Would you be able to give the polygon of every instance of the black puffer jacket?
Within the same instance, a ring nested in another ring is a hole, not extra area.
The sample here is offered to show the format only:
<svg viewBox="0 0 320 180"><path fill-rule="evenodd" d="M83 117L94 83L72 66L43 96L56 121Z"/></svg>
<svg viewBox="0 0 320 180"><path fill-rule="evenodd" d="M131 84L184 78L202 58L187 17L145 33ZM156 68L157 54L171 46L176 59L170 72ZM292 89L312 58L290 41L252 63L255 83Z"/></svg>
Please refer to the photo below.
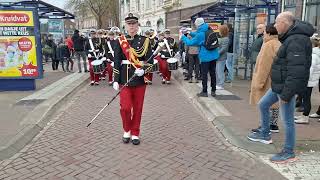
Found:
<svg viewBox="0 0 320 180"><path fill-rule="evenodd" d="M282 44L278 51L277 55L273 63L271 73L272 85L272 89L274 93L280 94L280 98L285 101L289 101L294 95L302 92L306 89L309 77L309 71L311 64L312 56L312 46L310 38L315 31L311 24L301 21L297 20L293 26L289 29L287 33L279 35L279 39Z"/></svg>
<svg viewBox="0 0 320 180"><path fill-rule="evenodd" d="M79 33L74 33L73 37L72 38L73 43L75 51L84 51L85 49L85 45L86 39L84 37L80 36L79 37Z"/></svg>

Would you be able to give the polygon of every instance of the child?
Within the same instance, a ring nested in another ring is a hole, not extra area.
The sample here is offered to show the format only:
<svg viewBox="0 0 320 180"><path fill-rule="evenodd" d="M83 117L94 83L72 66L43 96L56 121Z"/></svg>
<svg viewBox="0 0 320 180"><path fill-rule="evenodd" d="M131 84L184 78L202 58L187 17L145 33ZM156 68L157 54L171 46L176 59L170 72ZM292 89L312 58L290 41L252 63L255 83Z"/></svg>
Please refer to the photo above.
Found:
<svg viewBox="0 0 320 180"><path fill-rule="evenodd" d="M316 37L312 39L313 43L312 56L312 63L310 69L310 75L308 83L307 89L302 96L302 102L304 109L302 116L297 117L297 120L296 118L295 123L300 124L305 124L309 123L309 117L308 118L311 108L311 100L312 88L317 86L319 84L320 72L320 38L318 37ZM316 116L315 114L309 116L311 117L315 118L320 117L320 116Z"/></svg>

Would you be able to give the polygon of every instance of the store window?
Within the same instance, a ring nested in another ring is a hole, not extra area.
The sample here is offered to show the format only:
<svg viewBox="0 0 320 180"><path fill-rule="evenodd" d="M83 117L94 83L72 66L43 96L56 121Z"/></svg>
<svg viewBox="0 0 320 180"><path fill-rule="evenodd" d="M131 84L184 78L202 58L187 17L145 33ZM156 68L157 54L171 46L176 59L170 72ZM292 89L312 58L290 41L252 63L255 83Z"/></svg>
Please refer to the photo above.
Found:
<svg viewBox="0 0 320 180"><path fill-rule="evenodd" d="M318 0L307 0L306 7L306 15L304 19L306 21L310 22L315 28L319 33L320 29L320 1Z"/></svg>
<svg viewBox="0 0 320 180"><path fill-rule="evenodd" d="M293 13L295 16L296 11L295 13L297 0L284 0L284 9L285 11L289 11Z"/></svg>

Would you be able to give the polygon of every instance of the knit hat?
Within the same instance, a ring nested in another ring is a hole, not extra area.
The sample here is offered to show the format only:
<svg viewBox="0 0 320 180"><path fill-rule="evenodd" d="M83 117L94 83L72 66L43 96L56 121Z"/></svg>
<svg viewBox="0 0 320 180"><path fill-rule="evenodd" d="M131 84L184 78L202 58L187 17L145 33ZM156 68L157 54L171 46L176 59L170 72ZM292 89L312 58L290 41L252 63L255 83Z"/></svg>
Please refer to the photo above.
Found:
<svg viewBox="0 0 320 180"><path fill-rule="evenodd" d="M197 27L198 27L205 23L203 18L197 18L194 23Z"/></svg>

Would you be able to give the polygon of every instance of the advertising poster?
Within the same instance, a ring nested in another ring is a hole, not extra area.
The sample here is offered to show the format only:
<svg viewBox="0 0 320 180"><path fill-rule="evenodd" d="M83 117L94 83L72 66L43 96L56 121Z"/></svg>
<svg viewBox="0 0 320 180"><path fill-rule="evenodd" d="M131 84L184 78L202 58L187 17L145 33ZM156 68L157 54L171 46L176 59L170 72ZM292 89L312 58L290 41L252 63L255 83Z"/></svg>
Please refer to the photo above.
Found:
<svg viewBox="0 0 320 180"><path fill-rule="evenodd" d="M212 28L214 32L219 32L219 27L221 24L221 22L211 22L213 23L208 23L208 25Z"/></svg>
<svg viewBox="0 0 320 180"><path fill-rule="evenodd" d="M24 78L33 79L39 77L39 70L37 58L40 54L37 54L36 45L35 27L34 22L33 11L26 11L0 10L0 78Z"/></svg>
<svg viewBox="0 0 320 180"><path fill-rule="evenodd" d="M53 20L55 19L51 20L52 19L48 20L48 30L49 34L52 34L53 36L53 38L56 44L58 44L60 40L61 41L64 37L64 24L63 20Z"/></svg>

